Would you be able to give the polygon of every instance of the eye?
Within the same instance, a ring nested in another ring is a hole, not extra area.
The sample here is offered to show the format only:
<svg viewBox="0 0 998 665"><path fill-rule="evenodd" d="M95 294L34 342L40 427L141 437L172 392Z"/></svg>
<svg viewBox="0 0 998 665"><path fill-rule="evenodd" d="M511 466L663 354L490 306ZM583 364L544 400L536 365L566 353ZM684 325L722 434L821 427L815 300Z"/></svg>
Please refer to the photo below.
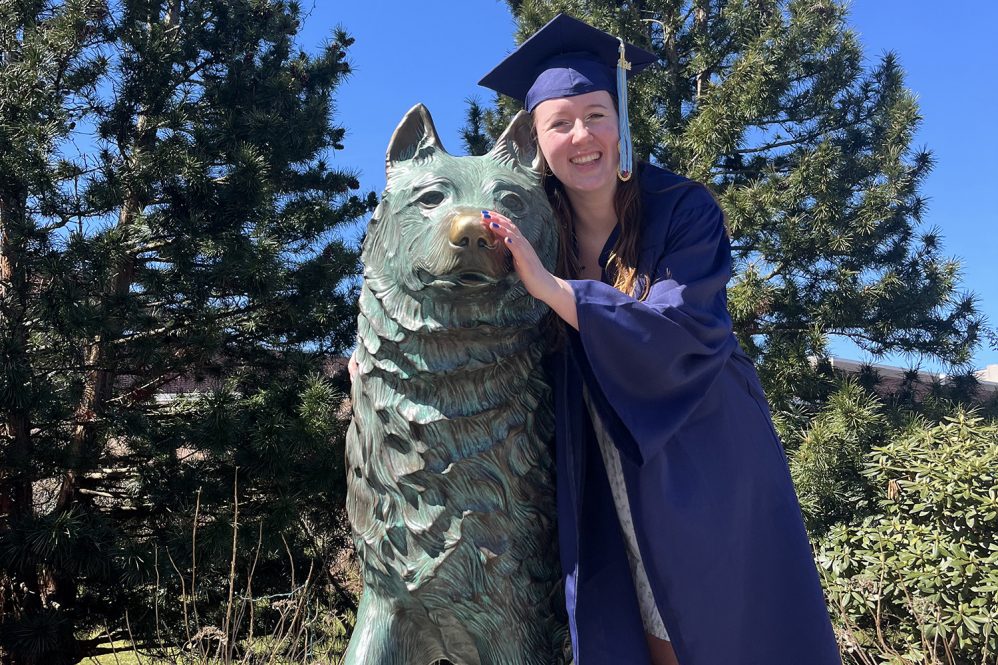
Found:
<svg viewBox="0 0 998 665"><path fill-rule="evenodd" d="M524 212L526 208L526 204L520 196L513 192L505 192L497 197L497 203L506 213L511 215L516 216Z"/></svg>
<svg viewBox="0 0 998 665"><path fill-rule="evenodd" d="M418 204L425 209L431 209L437 207L444 201L445 197L444 192L437 190L429 190L421 194L417 200Z"/></svg>

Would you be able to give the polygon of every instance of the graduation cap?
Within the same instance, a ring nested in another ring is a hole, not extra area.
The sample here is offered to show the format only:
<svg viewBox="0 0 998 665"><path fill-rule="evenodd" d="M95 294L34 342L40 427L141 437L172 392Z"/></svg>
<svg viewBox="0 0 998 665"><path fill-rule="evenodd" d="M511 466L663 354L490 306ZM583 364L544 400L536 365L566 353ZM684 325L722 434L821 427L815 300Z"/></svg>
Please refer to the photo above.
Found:
<svg viewBox="0 0 998 665"><path fill-rule="evenodd" d="M521 101L529 113L541 102L551 99L574 96L601 90L607 91L617 99L619 121L620 155L619 175L623 181L630 177L632 169L632 150L627 110L626 77L637 73L657 61L657 56L565 14L558 14L502 61L478 83L483 86Z"/></svg>

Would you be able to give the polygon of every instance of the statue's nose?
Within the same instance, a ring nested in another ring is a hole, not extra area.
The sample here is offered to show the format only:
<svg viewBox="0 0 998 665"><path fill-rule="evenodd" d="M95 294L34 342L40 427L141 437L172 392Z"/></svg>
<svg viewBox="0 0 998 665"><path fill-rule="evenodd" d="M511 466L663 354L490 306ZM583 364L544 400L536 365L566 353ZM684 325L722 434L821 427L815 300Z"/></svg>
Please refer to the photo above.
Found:
<svg viewBox="0 0 998 665"><path fill-rule="evenodd" d="M460 211L451 218L449 232L449 242L457 247L481 250L489 250L494 249L496 245L491 233L483 226L480 211Z"/></svg>

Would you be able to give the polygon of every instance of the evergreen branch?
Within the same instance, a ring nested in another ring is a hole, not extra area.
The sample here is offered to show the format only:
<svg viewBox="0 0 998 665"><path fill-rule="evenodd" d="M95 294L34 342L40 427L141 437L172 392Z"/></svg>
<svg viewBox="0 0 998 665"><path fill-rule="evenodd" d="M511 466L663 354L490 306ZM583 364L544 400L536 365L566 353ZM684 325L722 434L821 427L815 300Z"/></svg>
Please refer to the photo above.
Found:
<svg viewBox="0 0 998 665"><path fill-rule="evenodd" d="M845 123L838 126L821 128L808 134L801 134L785 141L774 142L760 146L749 148L739 148L732 151L733 154L744 155L766 152L772 150L784 147L795 146L802 144L809 144L818 139L825 137L838 131L852 127L855 123Z"/></svg>
<svg viewBox="0 0 998 665"><path fill-rule="evenodd" d="M783 276L784 273L789 269L789 265L785 262L781 262L772 270L766 275L761 277L762 282L768 282L778 276Z"/></svg>
<svg viewBox="0 0 998 665"><path fill-rule="evenodd" d="M685 26L692 21L690 20L696 8L696 4L691 2L689 9L680 17L679 26ZM686 29L689 31L689 28Z"/></svg>
<svg viewBox="0 0 998 665"><path fill-rule="evenodd" d="M120 335L106 343L115 346L122 346L155 339L174 337L176 334L191 330L196 326L203 326L205 321L185 321L181 319L171 324L151 330L129 334ZM234 319L238 322L249 322L247 315L260 311L265 306L264 302L227 310L218 310L211 312L208 318L211 323L218 325L230 319ZM230 320L228 325L234 325Z"/></svg>
<svg viewBox="0 0 998 665"><path fill-rule="evenodd" d="M712 177L735 176L744 175L748 176L755 175L771 174L778 175L784 175L792 173L794 168L790 165L783 167L776 167L771 163L766 163L757 168L713 167L710 172Z"/></svg>

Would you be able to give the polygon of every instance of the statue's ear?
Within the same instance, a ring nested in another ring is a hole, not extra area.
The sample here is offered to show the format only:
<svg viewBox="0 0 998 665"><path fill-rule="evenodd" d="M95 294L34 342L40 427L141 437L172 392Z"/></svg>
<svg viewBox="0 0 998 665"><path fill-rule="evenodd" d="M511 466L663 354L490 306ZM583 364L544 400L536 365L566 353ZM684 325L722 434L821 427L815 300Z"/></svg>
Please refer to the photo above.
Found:
<svg viewBox="0 0 998 665"><path fill-rule="evenodd" d="M497 160L537 171L539 163L539 152L535 136L533 132L533 120L528 112L521 110L512 120L507 128L496 141L495 145L489 155Z"/></svg>
<svg viewBox="0 0 998 665"><path fill-rule="evenodd" d="M446 152L441 143L429 112L423 104L417 104L407 112L395 130L390 140L386 156L386 169L391 170L397 163L417 158L427 158L437 151Z"/></svg>

